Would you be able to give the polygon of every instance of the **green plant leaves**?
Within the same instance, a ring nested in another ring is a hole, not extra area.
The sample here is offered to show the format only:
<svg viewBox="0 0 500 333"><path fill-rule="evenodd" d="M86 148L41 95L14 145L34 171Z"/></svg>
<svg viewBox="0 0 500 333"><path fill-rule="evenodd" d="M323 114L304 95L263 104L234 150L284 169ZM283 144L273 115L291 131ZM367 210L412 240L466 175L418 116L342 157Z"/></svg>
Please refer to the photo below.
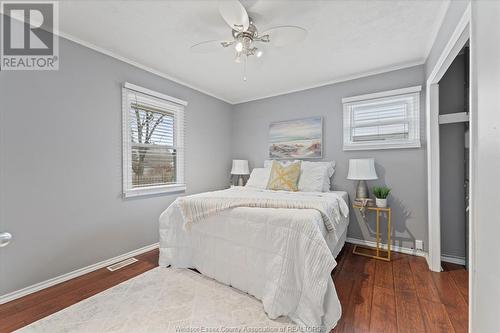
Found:
<svg viewBox="0 0 500 333"><path fill-rule="evenodd" d="M372 189L372 191L375 197L381 199L386 199L388 196L391 190L389 187L385 186L374 186Z"/></svg>

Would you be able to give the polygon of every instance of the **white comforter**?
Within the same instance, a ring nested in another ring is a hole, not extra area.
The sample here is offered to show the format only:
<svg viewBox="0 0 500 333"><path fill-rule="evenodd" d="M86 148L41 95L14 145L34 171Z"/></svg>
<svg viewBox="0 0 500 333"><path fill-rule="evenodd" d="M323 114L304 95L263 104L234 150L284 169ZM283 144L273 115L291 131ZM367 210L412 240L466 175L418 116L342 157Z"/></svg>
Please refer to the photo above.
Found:
<svg viewBox="0 0 500 333"><path fill-rule="evenodd" d="M241 207L270 208L305 209L313 209L318 211L321 215L326 229L330 232L336 230L336 226L341 220L340 214L347 217L348 209L344 201L337 198L332 199L330 194L303 192L299 194L286 191L273 191L242 188L235 187L229 190L217 191L182 197L177 200L177 204L180 208L186 225L202 220L211 215L215 215L226 209Z"/></svg>
<svg viewBox="0 0 500 333"><path fill-rule="evenodd" d="M319 211L314 209L295 209L240 207L227 209L204 218L186 228L184 219L177 200L160 215L160 265L184 268L196 268L203 274L248 293L262 300L264 308L269 317L273 319L283 315L288 316L298 324L310 327L324 326L327 331L335 326L341 314L340 304L330 275L336 263L318 226L324 220ZM196 197L251 196L261 195L266 197L271 195L277 199L304 200L328 200L336 208L330 217L332 221L338 221L340 215L346 216L348 212L347 205L339 195L334 193L315 193L270 191L244 188L233 188L227 190L196 195Z"/></svg>

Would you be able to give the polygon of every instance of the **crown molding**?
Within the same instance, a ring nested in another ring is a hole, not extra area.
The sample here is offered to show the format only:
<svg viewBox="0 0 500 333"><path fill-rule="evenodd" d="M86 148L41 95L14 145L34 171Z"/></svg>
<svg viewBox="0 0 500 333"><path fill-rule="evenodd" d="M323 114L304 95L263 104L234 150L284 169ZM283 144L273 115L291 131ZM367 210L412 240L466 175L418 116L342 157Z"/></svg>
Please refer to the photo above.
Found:
<svg viewBox="0 0 500 333"><path fill-rule="evenodd" d="M395 65L383 67L376 69L339 77L316 84L303 86L295 89L286 90L258 97L238 99L235 100L224 98L204 89L198 87L166 73L136 61L120 55L112 51L94 44L62 31L52 32L56 35L100 53L111 57L138 68L186 87L225 102L231 105L235 105L264 99L312 89L334 84L388 72L420 65L425 64L428 56L437 36L445 16L450 4L450 0L443 8L436 23L436 27L433 30L433 35L427 48L425 57L417 61L406 62Z"/></svg>
<svg viewBox="0 0 500 333"><path fill-rule="evenodd" d="M200 88L179 79L168 74L145 65L133 60L120 55L114 52L78 38L70 34L63 32L56 33L56 35L83 46L126 63L133 66L171 81L184 86L220 100L225 102L229 104L235 104L235 102L221 97L213 93Z"/></svg>
<svg viewBox="0 0 500 333"><path fill-rule="evenodd" d="M279 92L257 97L245 99L231 99L223 98L215 94L181 80L168 74L130 59L104 48L78 38L70 34L63 32L58 32L56 35L100 53L111 57L143 70L174 82L197 91L204 94L215 98L231 105L235 105L293 93L312 89L352 80L397 70L421 65L425 63L425 59L418 60L380 68L373 70L361 72L355 74L343 76L316 84L303 86L295 89L285 90Z"/></svg>
<svg viewBox="0 0 500 333"><path fill-rule="evenodd" d="M233 104L240 104L264 99L297 92L313 89L344 82L389 72L421 65L425 64L425 59L421 59L417 61L408 62L390 66L379 68L377 69L339 77L331 80L322 82L317 84L304 86L296 89L287 90L276 93L271 94L260 97L238 100Z"/></svg>

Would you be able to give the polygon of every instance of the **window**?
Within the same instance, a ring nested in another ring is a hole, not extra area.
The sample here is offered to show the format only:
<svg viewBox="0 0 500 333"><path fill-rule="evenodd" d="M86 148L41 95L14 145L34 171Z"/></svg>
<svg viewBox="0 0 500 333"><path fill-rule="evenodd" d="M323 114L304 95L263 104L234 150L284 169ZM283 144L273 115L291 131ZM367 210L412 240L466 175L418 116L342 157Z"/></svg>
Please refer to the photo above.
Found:
<svg viewBox="0 0 500 333"><path fill-rule="evenodd" d="M365 95L342 99L344 110L344 150L388 149L393 148L411 148L420 147L420 129L419 122L421 86L413 87Z"/></svg>
<svg viewBox="0 0 500 333"><path fill-rule="evenodd" d="M122 90L123 96L123 187L123 193L125 197L185 190L184 175L184 108L187 103L181 100L140 87L126 82Z"/></svg>

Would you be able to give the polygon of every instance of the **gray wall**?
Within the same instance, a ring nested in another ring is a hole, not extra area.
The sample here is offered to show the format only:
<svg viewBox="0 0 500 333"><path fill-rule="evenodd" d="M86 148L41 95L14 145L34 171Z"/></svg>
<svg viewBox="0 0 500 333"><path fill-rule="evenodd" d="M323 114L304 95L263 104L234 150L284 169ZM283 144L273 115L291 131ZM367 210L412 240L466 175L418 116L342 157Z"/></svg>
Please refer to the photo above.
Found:
<svg viewBox="0 0 500 333"><path fill-rule="evenodd" d="M186 176L188 192L193 193L221 188L227 184L230 164L230 133L231 105L63 39L60 39L60 71L37 71L0 72L0 185L0 230L10 231L15 237L9 246L0 250L0 295L4 294L127 252L158 241L158 216L177 196L165 195L125 200L121 198L122 182L121 84L128 81L187 101Z"/></svg>
<svg viewBox="0 0 500 333"><path fill-rule="evenodd" d="M423 147L419 149L403 149L344 152L342 148L343 136L341 99L345 97L424 84L424 66L422 65L313 89L236 105L232 120L232 158L248 159L253 167L259 167L267 157L267 145L268 127L270 122L312 116L322 116L324 121L324 160L335 160L337 165L333 183L335 189L348 191L352 198L356 182L346 180L349 158L375 157L379 180L369 182L369 187L379 184L386 184L392 188L392 194L389 199L389 204L393 209L393 236L394 244L413 248L415 239L424 240L424 247L427 242L427 216L425 130L424 118L425 96L421 94L421 135ZM374 240L373 228L367 229L365 223L352 212L348 236L353 238ZM373 218L369 221L373 227Z"/></svg>
<svg viewBox="0 0 500 333"><path fill-rule="evenodd" d="M186 176L189 194L219 188L227 184L230 158L249 158L253 165L260 166L266 155L267 124L271 121L303 117L309 115L323 115L325 122L325 159L334 159L338 161L334 184L335 188L354 191L354 182L345 180L348 158L374 156L377 161L377 170L381 179L369 185L386 183L394 189L389 202L394 209L396 244L412 247L414 239L427 239L424 117L422 113L422 149L343 152L341 145L342 132L341 97L422 84L432 68L469 1L453 0L425 66L392 72L283 96L233 106L65 40L61 40L60 50L61 64L58 72L0 72L0 216L0 231L7 230L14 234L13 243L0 251L0 295L158 241L157 220L159 213L177 196L167 195L125 200L121 198L121 102L120 85L126 80L188 101L187 116L187 137ZM353 215L349 236L369 239L373 234Z"/></svg>
<svg viewBox="0 0 500 333"><path fill-rule="evenodd" d="M441 213L441 248L442 254L460 257L465 257L465 230L466 224L465 201L465 190L464 186L465 176L465 123L440 124L440 186L441 190L440 197L441 203L440 207ZM439 114L446 114L460 112L464 112L465 98L465 57L462 53L455 59L439 83Z"/></svg>

